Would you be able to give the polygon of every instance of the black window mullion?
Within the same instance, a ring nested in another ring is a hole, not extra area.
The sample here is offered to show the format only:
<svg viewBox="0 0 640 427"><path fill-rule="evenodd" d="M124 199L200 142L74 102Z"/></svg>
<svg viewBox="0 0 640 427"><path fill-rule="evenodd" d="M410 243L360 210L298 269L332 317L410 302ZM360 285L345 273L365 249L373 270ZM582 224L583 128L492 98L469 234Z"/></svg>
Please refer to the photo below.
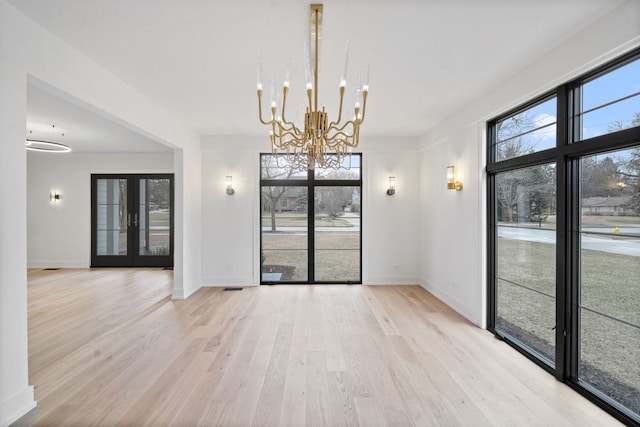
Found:
<svg viewBox="0 0 640 427"><path fill-rule="evenodd" d="M308 237L308 279L309 283L315 283L315 174L313 170L308 170L308 192Z"/></svg>
<svg viewBox="0 0 640 427"><path fill-rule="evenodd" d="M521 168L549 163L556 161L556 149L549 149L521 156L487 165L487 172L491 174L512 170L517 168Z"/></svg>
<svg viewBox="0 0 640 427"><path fill-rule="evenodd" d="M488 330L495 333L497 300L496 299L496 288L495 284L496 278L495 272L496 266L496 208L495 181L495 175L489 173L488 178L488 199L487 210L488 226L487 241L488 259L489 265L487 270L488 278L488 298L489 310L487 310L487 326Z"/></svg>
<svg viewBox="0 0 640 427"><path fill-rule="evenodd" d="M584 140L571 144L564 149L566 156L587 156L593 154L597 154L610 151L634 147L640 142L640 127L634 127Z"/></svg>
<svg viewBox="0 0 640 427"><path fill-rule="evenodd" d="M566 266L566 290L567 300L565 305L567 312L567 321L566 325L568 338L565 347L565 365L563 375L564 380L578 381L579 350L580 340L579 334L580 326L579 306L580 280L580 258L581 254L580 231L580 192L579 188L580 182L580 159L568 159L567 164L568 171L566 184L567 192L567 203L570 208L567 213L566 220L567 247L564 257Z"/></svg>
<svg viewBox="0 0 640 427"><path fill-rule="evenodd" d="M567 163L564 158L562 149L554 149L556 156L556 219L556 276L556 334L555 363L554 376L561 381L565 380L565 372L567 349L566 345L568 318L570 311L567 306L566 281L567 276L565 258L567 251L568 238L565 218L567 217L567 188L566 184L567 170ZM556 147L566 147L569 143L569 126L568 121L570 106L568 99L568 89L565 85L558 89L557 96L557 110Z"/></svg>

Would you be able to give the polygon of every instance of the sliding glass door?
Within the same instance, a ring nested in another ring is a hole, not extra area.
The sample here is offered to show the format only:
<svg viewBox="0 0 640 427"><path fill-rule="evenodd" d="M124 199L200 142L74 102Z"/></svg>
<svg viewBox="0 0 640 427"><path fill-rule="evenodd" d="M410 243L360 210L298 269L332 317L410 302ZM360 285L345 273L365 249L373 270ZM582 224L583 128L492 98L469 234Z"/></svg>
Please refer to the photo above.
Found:
<svg viewBox="0 0 640 427"><path fill-rule="evenodd" d="M92 239L91 267L161 266L173 267L173 175L130 175L92 175Z"/></svg>

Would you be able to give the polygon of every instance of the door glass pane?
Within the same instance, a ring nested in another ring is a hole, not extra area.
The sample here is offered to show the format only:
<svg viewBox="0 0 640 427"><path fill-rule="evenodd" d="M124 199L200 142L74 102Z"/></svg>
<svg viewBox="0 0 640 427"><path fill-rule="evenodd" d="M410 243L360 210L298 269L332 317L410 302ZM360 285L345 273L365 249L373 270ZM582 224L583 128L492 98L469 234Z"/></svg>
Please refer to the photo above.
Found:
<svg viewBox="0 0 640 427"><path fill-rule="evenodd" d="M308 233L308 191L306 187L262 186L262 197L261 217L262 225L262 243L261 264L262 282L291 282L308 280L308 253L307 249Z"/></svg>
<svg viewBox="0 0 640 427"><path fill-rule="evenodd" d="M496 161L501 161L533 153L539 151L556 147L556 126L557 102L555 96L534 106L509 117L496 123L496 139L493 148Z"/></svg>
<svg viewBox="0 0 640 427"><path fill-rule="evenodd" d="M546 164L497 174L495 179L497 236L496 241L496 329L510 336L535 351L552 366L555 357L556 218L555 199L556 180L555 175L555 164Z"/></svg>
<svg viewBox="0 0 640 427"><path fill-rule="evenodd" d="M139 255L147 256L170 255L171 201L171 184L170 179L164 178L156 178L152 179L139 179L139 207L136 219L137 219L139 227Z"/></svg>
<svg viewBox="0 0 640 427"><path fill-rule="evenodd" d="M127 179L97 179L97 255L127 255L127 224L128 220L127 211Z"/></svg>
<svg viewBox="0 0 640 427"><path fill-rule="evenodd" d="M582 134L580 139L586 139L632 127L640 126L640 59L623 66L583 84L582 89L582 104L580 113Z"/></svg>
<svg viewBox="0 0 640 427"><path fill-rule="evenodd" d="M579 378L636 412L640 412L640 217L640 148L581 158L580 282L579 319L580 323Z"/></svg>
<svg viewBox="0 0 640 427"><path fill-rule="evenodd" d="M314 225L315 229L315 267L315 281L360 281L360 187L325 186L316 188L314 197L315 211Z"/></svg>

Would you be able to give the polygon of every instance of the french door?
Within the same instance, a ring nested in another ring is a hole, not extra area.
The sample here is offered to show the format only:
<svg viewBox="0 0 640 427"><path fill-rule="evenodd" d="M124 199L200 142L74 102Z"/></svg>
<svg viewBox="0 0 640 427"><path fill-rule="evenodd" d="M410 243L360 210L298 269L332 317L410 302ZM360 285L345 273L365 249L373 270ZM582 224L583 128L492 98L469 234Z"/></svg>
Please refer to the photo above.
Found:
<svg viewBox="0 0 640 427"><path fill-rule="evenodd" d="M93 174L91 178L91 267L173 267L174 232L173 227L174 183L173 174Z"/></svg>

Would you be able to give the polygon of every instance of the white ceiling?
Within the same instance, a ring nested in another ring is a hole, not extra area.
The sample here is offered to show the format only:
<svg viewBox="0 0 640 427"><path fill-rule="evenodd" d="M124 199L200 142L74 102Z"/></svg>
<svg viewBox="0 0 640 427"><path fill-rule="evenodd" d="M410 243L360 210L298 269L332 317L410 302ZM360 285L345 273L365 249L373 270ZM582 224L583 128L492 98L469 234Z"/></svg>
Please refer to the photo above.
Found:
<svg viewBox="0 0 640 427"><path fill-rule="evenodd" d="M169 147L154 141L113 121L96 114L81 106L66 100L59 96L36 84L29 83L27 93L27 132L30 139L37 139L62 143L71 147L73 151L88 152L147 152L170 151Z"/></svg>
<svg viewBox="0 0 640 427"><path fill-rule="evenodd" d="M8 0L41 25L77 49L167 111L179 117L202 135L263 135L268 131L258 123L255 87L257 58L261 53L264 63L266 96L273 66L279 88L288 52L293 56L289 104L290 118L299 114L304 98L303 43L308 37L309 3L298 0L101 0ZM334 118L338 94L338 81L345 43L350 43L348 87L354 88L357 73L364 70L368 53L372 57L369 103L361 137L389 135L418 136L453 113L461 106L474 100L504 79L621 2L614 0L325 0L321 52L320 99ZM29 120L57 119L55 113L68 112L68 135L77 128L100 128L96 114L84 114L68 102L64 109L57 106L55 98L37 88L29 93ZM347 105L353 105L350 94Z"/></svg>

